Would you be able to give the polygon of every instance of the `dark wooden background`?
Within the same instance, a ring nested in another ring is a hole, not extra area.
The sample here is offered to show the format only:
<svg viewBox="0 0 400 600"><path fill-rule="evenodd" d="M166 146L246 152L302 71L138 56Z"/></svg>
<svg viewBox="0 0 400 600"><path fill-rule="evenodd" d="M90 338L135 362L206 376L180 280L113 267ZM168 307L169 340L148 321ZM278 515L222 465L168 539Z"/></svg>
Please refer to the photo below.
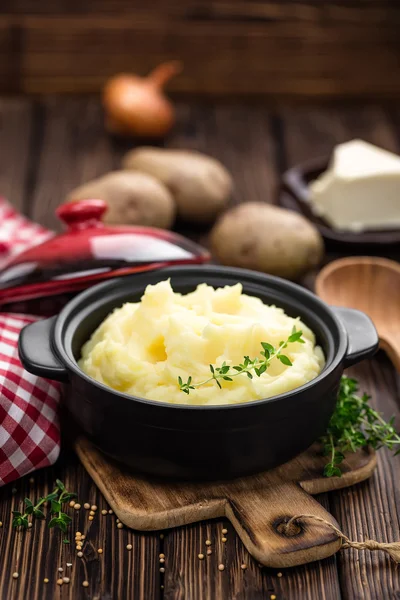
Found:
<svg viewBox="0 0 400 600"><path fill-rule="evenodd" d="M90 525L85 511L73 512L71 532L80 531L87 535L83 560L75 556L74 544L62 544L60 535L39 523L30 531L19 533L11 529L11 513L26 496L37 497L48 492L57 476L79 495L81 502L95 503L101 511L106 504L73 454L64 444L62 459L55 467L35 474L33 484L26 478L0 490L0 558L0 598L6 600L96 599L111 600L269 600L273 594L279 600L388 600L400 598L400 570L384 554L346 550L325 561L282 571L282 578L274 570L259 567L249 556L229 524L221 521L198 524L165 532L164 540L156 533L145 534L116 528L114 518L98 514ZM395 151L400 149L399 111L359 104L353 108L282 108L270 112L259 106L179 104L177 127L166 143L173 147L194 148L218 157L232 172L235 182L234 203L256 200L270 202L276 198L280 173L289 165L330 151L334 144L358 136ZM25 213L48 227L59 227L53 211L71 188L84 181L119 166L121 157L131 144L118 142L105 135L100 105L96 99L46 97L39 100L23 99L0 99L0 191ZM332 512L347 535L358 540L369 538L385 541L400 540L400 457L393 458L385 451L380 451L378 470L371 480L352 488L321 496L319 500ZM373 403L388 416L395 414L400 428L400 379L383 354L351 371L373 397ZM57 567L71 561L71 583L56 587ZM215 542L215 553L205 562L196 558L208 537ZM165 553L165 575L159 572L158 554ZM228 527L228 543L221 544L221 527ZM216 567L220 561L227 566L222 574ZM21 573L17 582L11 578L14 571ZM86 589L80 585L85 578L91 583ZM250 566L245 572L240 569L242 561ZM100 558L95 551L100 547L105 551ZM126 543L132 543L133 551L126 551ZM206 244L207 231L200 236ZM43 584L44 576L51 581Z"/></svg>
<svg viewBox="0 0 400 600"><path fill-rule="evenodd" d="M172 82L170 89L174 92L228 97L261 95L271 100L282 99L300 100L310 98L400 98L400 3L396 0L152 0L3 0L0 4L0 91L10 93L93 92L99 90L106 78L120 71L132 71L143 74L165 59L181 59L185 64L185 71Z"/></svg>

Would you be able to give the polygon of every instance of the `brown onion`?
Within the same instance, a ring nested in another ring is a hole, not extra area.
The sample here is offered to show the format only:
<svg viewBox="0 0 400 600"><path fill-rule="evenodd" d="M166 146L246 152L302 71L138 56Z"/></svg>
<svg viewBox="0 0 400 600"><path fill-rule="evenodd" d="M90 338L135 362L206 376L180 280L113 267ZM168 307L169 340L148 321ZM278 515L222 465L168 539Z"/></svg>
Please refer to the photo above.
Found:
<svg viewBox="0 0 400 600"><path fill-rule="evenodd" d="M130 74L120 74L113 77L105 84L103 91L103 103L106 114L106 126L109 131L124 135L135 135L143 137L157 137L165 135L171 128L175 120L175 114L173 106L163 93L163 88L169 79L181 71L183 65L178 61L170 61L159 65L145 78Z"/></svg>

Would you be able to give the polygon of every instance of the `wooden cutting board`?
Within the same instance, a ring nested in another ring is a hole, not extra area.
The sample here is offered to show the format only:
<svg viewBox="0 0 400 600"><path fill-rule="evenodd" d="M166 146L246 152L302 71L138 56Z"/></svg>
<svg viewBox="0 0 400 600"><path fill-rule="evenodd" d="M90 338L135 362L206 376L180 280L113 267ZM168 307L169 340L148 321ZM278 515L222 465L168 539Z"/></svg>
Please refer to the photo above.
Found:
<svg viewBox="0 0 400 600"><path fill-rule="evenodd" d="M325 558L335 553L341 547L341 542L333 531L326 524L300 519L289 535L283 531L282 525L294 516L305 514L320 517L339 528L337 521L310 495L342 488L358 483L370 477L376 466L376 457L374 451L363 451L350 455L342 465L343 474L342 478L323 478L322 471L326 460L321 456L318 446L312 446L309 450L282 466L268 472L224 482L175 482L158 480L131 472L101 453L85 438L76 439L75 447L80 459L117 516L126 526L142 531L166 529L217 517L225 517L229 519L249 552L258 562L270 567L288 567Z"/></svg>

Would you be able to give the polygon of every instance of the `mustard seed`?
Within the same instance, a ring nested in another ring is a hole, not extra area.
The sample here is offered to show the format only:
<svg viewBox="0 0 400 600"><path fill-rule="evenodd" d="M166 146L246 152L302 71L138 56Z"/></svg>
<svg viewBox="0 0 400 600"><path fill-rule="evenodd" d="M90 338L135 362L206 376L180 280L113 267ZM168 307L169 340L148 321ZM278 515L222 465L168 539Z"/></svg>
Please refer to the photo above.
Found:
<svg viewBox="0 0 400 600"><path fill-rule="evenodd" d="M18 572L14 572L12 576L15 580L16 579L19 577L19 573Z"/></svg>
<svg viewBox="0 0 400 600"><path fill-rule="evenodd" d="M88 518L89 521L93 521L94 519L94 518L91 514Z"/></svg>
<svg viewBox="0 0 400 600"><path fill-rule="evenodd" d="M159 538L160 536L160 539L164 539L165 535L164 537L164 534L160 534Z"/></svg>
<svg viewBox="0 0 400 600"><path fill-rule="evenodd" d="M98 554L102 554L103 553L103 549L100 548L97 550Z"/></svg>
<svg viewBox="0 0 400 600"><path fill-rule="evenodd" d="M159 558L165 558L165 554L161 553L160 555L159 553Z"/></svg>
<svg viewBox="0 0 400 600"><path fill-rule="evenodd" d="M199 553L198 556L199 559L202 560L204 559L204 555L203 553Z"/></svg>
<svg viewBox="0 0 400 600"><path fill-rule="evenodd" d="M92 505L91 508L92 511L97 511L98 507L96 505Z"/></svg>
<svg viewBox="0 0 400 600"><path fill-rule="evenodd" d="M166 572L165 571L165 568L163 567L162 567L158 570L162 573Z"/></svg>
<svg viewBox="0 0 400 600"><path fill-rule="evenodd" d="M70 578L68 577L63 577L63 581L64 583L68 583L70 582Z"/></svg>
<svg viewBox="0 0 400 600"><path fill-rule="evenodd" d="M270 596L270 600L276 600L276 595L275 594L271 594Z"/></svg>
<svg viewBox="0 0 400 600"><path fill-rule="evenodd" d="M218 567L219 570L222 571L226 568L225 567L223 564L219 564Z"/></svg>
<svg viewBox="0 0 400 600"><path fill-rule="evenodd" d="M61 567L59 567L58 570L58 572L63 572L63 568Z"/></svg>
<svg viewBox="0 0 400 600"><path fill-rule="evenodd" d="M61 578L57 580L57 584L61 586L63 583L63 579Z"/></svg>
<svg viewBox="0 0 400 600"><path fill-rule="evenodd" d="M35 481L33 477L31 477L30 476L29 483L33 484Z"/></svg>
<svg viewBox="0 0 400 600"><path fill-rule="evenodd" d="M44 578L43 582L44 580L44 583L49 583L49 579L48 578Z"/></svg>
<svg viewBox="0 0 400 600"><path fill-rule="evenodd" d="M76 503L75 502L74 507L75 510L79 510L81 507L82 506L78 503Z"/></svg>
<svg viewBox="0 0 400 600"><path fill-rule="evenodd" d="M225 528L222 529L222 534L227 534L228 532L229 531Z"/></svg>
<svg viewBox="0 0 400 600"><path fill-rule="evenodd" d="M113 510L111 509L109 509L108 512L109 514L113 514Z"/></svg>
<svg viewBox="0 0 400 600"><path fill-rule="evenodd" d="M283 576L282 572L278 572L277 575L278 578L281 578Z"/></svg>
<svg viewBox="0 0 400 600"><path fill-rule="evenodd" d="M85 581L82 582L82 586L85 587L89 587L89 582L85 580Z"/></svg>
<svg viewBox="0 0 400 600"><path fill-rule="evenodd" d="M30 521L28 524L28 528L32 528L33 525Z"/></svg>
<svg viewBox="0 0 400 600"><path fill-rule="evenodd" d="M212 554L212 550L210 549L211 548L207 549L207 555L211 555Z"/></svg>
<svg viewBox="0 0 400 600"><path fill-rule="evenodd" d="M120 524L120 521L118 517L116 520L117 525L119 522Z"/></svg>
<svg viewBox="0 0 400 600"><path fill-rule="evenodd" d="M208 538L205 542L206 547L207 546L211 546L212 543L210 539L209 541Z"/></svg>
<svg viewBox="0 0 400 600"><path fill-rule="evenodd" d="M162 559L159 559L160 564L161 563L165 563L165 559L164 558L160 558Z"/></svg>
<svg viewBox="0 0 400 600"><path fill-rule="evenodd" d="M95 511L90 510L89 514L90 516L94 516L95 515Z"/></svg>
<svg viewBox="0 0 400 600"><path fill-rule="evenodd" d="M83 536L81 535L83 534L79 531L77 531L75 535L77 537Z"/></svg>
<svg viewBox="0 0 400 600"><path fill-rule="evenodd" d="M227 542L227 538L226 537L222 537L222 542L225 543Z"/></svg>
<svg viewBox="0 0 400 600"><path fill-rule="evenodd" d="M77 556L81 558L82 556L83 558L83 554L80 550L77 554Z"/></svg>
<svg viewBox="0 0 400 600"><path fill-rule="evenodd" d="M128 551L132 550L133 547L132 544L129 544L126 546L127 550L130 550Z"/></svg>
<svg viewBox="0 0 400 600"><path fill-rule="evenodd" d="M72 509L75 505L77 503L73 500L72 499L69 503L69 505Z"/></svg>
<svg viewBox="0 0 400 600"><path fill-rule="evenodd" d="M0 520L0 527L4 526L3 525L3 524Z"/></svg>
<svg viewBox="0 0 400 600"><path fill-rule="evenodd" d="M87 510L89 510L91 505L88 503L84 503L84 508Z"/></svg>
<svg viewBox="0 0 400 600"><path fill-rule="evenodd" d="M104 509L101 511L102 515L107 515L108 514L107 510Z"/></svg>
<svg viewBox="0 0 400 600"><path fill-rule="evenodd" d="M119 529L122 529L123 527L123 525L120 521L117 525L118 530Z"/></svg>
<svg viewBox="0 0 400 600"><path fill-rule="evenodd" d="M241 566L241 568L242 570L246 570L247 568L247 564L243 563Z"/></svg>

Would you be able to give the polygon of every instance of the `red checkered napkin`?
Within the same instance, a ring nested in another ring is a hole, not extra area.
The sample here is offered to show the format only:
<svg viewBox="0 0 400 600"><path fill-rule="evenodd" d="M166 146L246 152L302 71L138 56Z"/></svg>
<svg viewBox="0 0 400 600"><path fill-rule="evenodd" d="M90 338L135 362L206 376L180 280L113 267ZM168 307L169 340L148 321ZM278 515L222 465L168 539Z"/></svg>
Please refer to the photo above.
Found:
<svg viewBox="0 0 400 600"><path fill-rule="evenodd" d="M30 246L39 244L54 236L54 233L37 224L32 222L24 217L9 204L6 199L0 196L0 269L11 256L16 255Z"/></svg>
<svg viewBox="0 0 400 600"><path fill-rule="evenodd" d="M60 397L60 384L46 380L30 374L23 369L18 356L18 336L22 327L37 320L35 316L5 313L0 313L0 487L39 468L53 464L58 457L60 449L60 431L57 411ZM22 217L4 199L0 198L0 268L6 259L30 246L40 243L54 234Z"/></svg>
<svg viewBox="0 0 400 600"><path fill-rule="evenodd" d="M18 338L21 328L37 319L34 317L23 315L1 314L0 319L0 486L10 482L34 470L54 463L58 457L60 449L60 433L57 412L60 395L60 384L30 374L23 369L18 356Z"/></svg>

